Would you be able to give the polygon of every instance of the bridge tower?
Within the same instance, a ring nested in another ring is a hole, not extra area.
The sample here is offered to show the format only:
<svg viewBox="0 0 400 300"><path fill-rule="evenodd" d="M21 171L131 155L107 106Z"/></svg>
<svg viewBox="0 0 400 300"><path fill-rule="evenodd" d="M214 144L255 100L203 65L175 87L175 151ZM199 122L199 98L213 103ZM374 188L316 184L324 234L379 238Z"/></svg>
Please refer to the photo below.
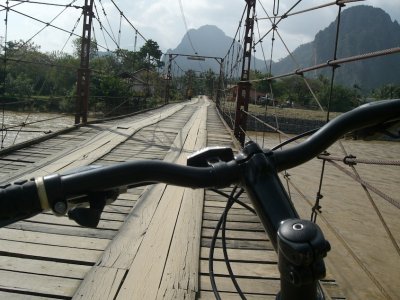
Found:
<svg viewBox="0 0 400 300"><path fill-rule="evenodd" d="M83 30L81 42L81 55L80 68L78 69L77 88L76 108L75 119L75 124L79 124L82 117L82 123L87 123L88 107L89 90L90 76L89 61L90 57L91 33L93 10L93 4L94 0L85 0L85 4L83 8Z"/></svg>
<svg viewBox="0 0 400 300"><path fill-rule="evenodd" d="M234 130L234 134L243 147L244 144L247 119L248 103L249 105L251 84L249 81L250 77L250 68L251 54L253 39L253 33L255 12L255 8L256 0L245 0L247 4L247 10L245 26L245 34L243 42L243 57L242 64L241 79L239 83L238 83L236 99L236 110Z"/></svg>

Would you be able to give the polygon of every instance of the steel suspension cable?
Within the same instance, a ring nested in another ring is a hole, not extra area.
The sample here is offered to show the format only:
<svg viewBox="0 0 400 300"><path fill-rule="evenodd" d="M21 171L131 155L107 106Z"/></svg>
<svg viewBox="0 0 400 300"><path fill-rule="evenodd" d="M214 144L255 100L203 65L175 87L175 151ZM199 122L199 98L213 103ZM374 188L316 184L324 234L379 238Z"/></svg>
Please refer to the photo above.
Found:
<svg viewBox="0 0 400 300"><path fill-rule="evenodd" d="M321 208L320 204L320 200L321 200L323 196L321 192L322 191L322 187L325 171L326 165L326 161L323 159L322 163L319 183L314 206L312 210L311 217L311 221L315 223L316 222L317 214L316 212ZM340 29L340 20L342 8L342 4L338 4L339 7L338 10L336 29L335 42L334 47L333 60L337 60L337 54L339 37ZM327 124L329 121L330 109L333 93L334 83L336 66L335 64L332 68L329 96L327 111L326 122Z"/></svg>
<svg viewBox="0 0 400 300"><path fill-rule="evenodd" d="M102 10L103 13L105 17L110 30L113 38L112 39L118 46L117 40L113 31L112 27L110 23L106 12L102 3L102 0L98 0L101 6ZM110 37L111 39L111 36Z"/></svg>
<svg viewBox="0 0 400 300"><path fill-rule="evenodd" d="M366 1L364 0L338 0L340 1L336 1L320 5L316 6L306 9L298 11L291 13L287 13L283 15L279 16L275 16L275 17L280 18L286 18L290 16L301 14L306 12L310 12L314 10L316 10L327 7L339 4L344 4L348 3ZM261 18L259 18L259 20L270 19L272 18L268 16L267 17Z"/></svg>
<svg viewBox="0 0 400 300"><path fill-rule="evenodd" d="M45 29L48 27L60 16L70 7L72 7L71 5L77 1L78 0L74 0L70 3L69 7L67 4L64 8L61 12L60 12L49 22L31 37L23 43L21 47L23 47L26 45L33 39L38 35ZM71 34L70 35L71 37Z"/></svg>
<svg viewBox="0 0 400 300"><path fill-rule="evenodd" d="M285 16L293 10L302 0L298 0L282 17L278 18L278 21L276 22L274 22L276 26L285 18L287 17L283 17ZM263 40L261 39L265 39L263 38L268 35L272 30L272 29L270 30L261 37L259 41L258 41L253 45L255 46Z"/></svg>
<svg viewBox="0 0 400 300"><path fill-rule="evenodd" d="M123 12L117 5L114 1L115 0L111 0L112 3L115 7L120 13L127 22L136 32L146 43L147 41L147 40L139 31L131 22L125 15Z"/></svg>
<svg viewBox="0 0 400 300"><path fill-rule="evenodd" d="M75 31L83 15L83 10L81 14L74 25L72 31L71 29L71 33L64 44L61 50L61 52L63 52L66 46L71 38L73 33L75 33ZM95 39L96 41L96 38Z"/></svg>
<svg viewBox="0 0 400 300"><path fill-rule="evenodd" d="M69 7L80 9L84 8L81 6L72 5L72 3L68 4L60 4L48 2L39 1L23 0L8 0L11 2L18 2L21 4L27 3L30 4L36 4L49 6L64 7L68 8Z"/></svg>
<svg viewBox="0 0 400 300"><path fill-rule="evenodd" d="M338 230L336 230L329 220L322 214L317 210L316 213L328 228L342 245L347 251L356 263L364 272L367 276L373 283L382 293L386 299L391 299L388 293L378 280L368 269L356 253ZM291 185L307 203L309 206L314 207L311 201L307 199L307 198L302 192L299 187L296 186L290 178L288 178Z"/></svg>

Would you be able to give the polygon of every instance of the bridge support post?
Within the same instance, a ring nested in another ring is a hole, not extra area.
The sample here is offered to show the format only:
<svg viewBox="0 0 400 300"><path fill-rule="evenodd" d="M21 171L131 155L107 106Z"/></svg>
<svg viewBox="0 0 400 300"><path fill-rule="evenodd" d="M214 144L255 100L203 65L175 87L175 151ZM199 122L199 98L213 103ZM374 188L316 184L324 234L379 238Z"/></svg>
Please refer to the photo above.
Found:
<svg viewBox="0 0 400 300"><path fill-rule="evenodd" d="M172 66L172 60L174 59L172 54L169 54L169 60L168 64L167 73L165 80L166 80L165 93L165 104L167 104L169 103L170 95L170 82L172 78L171 72Z"/></svg>
<svg viewBox="0 0 400 300"><path fill-rule="evenodd" d="M220 72L218 82L216 98L216 105L219 110L220 108L220 103L222 91L224 84L223 86L224 78L224 70L223 66L224 60L222 57L220 63L217 59L217 61L220 65Z"/></svg>
<svg viewBox="0 0 400 300"><path fill-rule="evenodd" d="M82 123L87 124L89 91L90 77L89 61L90 57L91 33L93 10L93 4L94 0L85 0L85 4L83 8L83 30L81 42L81 57L80 68L78 69L77 88L76 108L75 119L75 124L79 124L82 117Z"/></svg>
<svg viewBox="0 0 400 300"><path fill-rule="evenodd" d="M243 62L242 66L241 79L238 85L236 99L236 113L235 118L234 135L243 147L245 140L245 135L247 119L248 104L250 99L250 91L251 85L249 81L250 77L250 68L251 54L253 39L254 18L255 14L255 8L256 0L245 0L247 4L247 11L245 27L245 34L243 42Z"/></svg>

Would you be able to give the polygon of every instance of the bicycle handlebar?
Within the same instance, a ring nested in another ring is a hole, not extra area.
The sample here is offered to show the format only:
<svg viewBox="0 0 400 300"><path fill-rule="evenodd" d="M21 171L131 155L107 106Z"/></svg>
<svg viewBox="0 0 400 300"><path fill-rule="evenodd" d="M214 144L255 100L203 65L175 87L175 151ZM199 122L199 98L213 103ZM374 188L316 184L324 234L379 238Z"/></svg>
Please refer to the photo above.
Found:
<svg viewBox="0 0 400 300"><path fill-rule="evenodd" d="M363 105L353 110L341 115L329 122L305 141L288 149L274 152L274 158L277 171L281 171L289 169L302 164L315 157L325 150L337 140L345 134L349 132L371 126L400 117L400 99L395 100L386 100Z"/></svg>
<svg viewBox="0 0 400 300"><path fill-rule="evenodd" d="M50 208L57 214L65 214L68 210L68 205L84 202L90 202L90 195L102 192L110 192L122 186L137 185L145 185L158 182L194 188L224 187L236 182L242 181L244 166L250 158L245 152L235 158L218 158L215 164L215 156L205 162L204 167L183 166L160 161L141 161L127 162L105 167L88 167L72 172L41 177L28 181L22 181L0 188L0 220L4 221L0 226L30 217ZM335 141L347 132L400 117L400 100L391 100L365 105L338 117L323 127L304 142L289 149L271 152L266 152L266 156L271 156L277 171L281 171L301 164L318 155ZM112 192L104 197L116 198Z"/></svg>

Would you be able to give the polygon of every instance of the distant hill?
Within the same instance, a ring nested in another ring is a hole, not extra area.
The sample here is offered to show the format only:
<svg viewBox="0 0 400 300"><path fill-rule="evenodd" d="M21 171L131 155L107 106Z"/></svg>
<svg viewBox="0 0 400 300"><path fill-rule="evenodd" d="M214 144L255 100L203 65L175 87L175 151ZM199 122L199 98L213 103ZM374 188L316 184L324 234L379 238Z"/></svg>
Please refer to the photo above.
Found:
<svg viewBox="0 0 400 300"><path fill-rule="evenodd" d="M178 46L174 49L169 49L166 54L173 53L179 54L196 55L190 43L191 39L194 48L197 52L197 54L202 56L223 57L225 56L232 43L233 39L232 37L228 37L221 29L213 25L205 25L197 29L191 29L186 33ZM198 61L189 60L185 57L177 57L175 60L180 67L185 71L191 69L197 71L205 71L211 68L215 73L219 73L219 65L214 59L208 59L200 64ZM236 60L237 52L241 45L235 40L234 48L235 50L233 54L234 59ZM257 68L261 68L264 64L263 60L256 59L255 62ZM167 55L163 60L167 62ZM252 67L253 63L254 56L252 59ZM188 33L190 37L189 41ZM232 57L232 51L230 57Z"/></svg>
<svg viewBox="0 0 400 300"><path fill-rule="evenodd" d="M338 43L338 50L337 57L342 58L379 50L400 46L400 26L397 21L392 21L389 15L382 9L364 5L358 5L344 10L341 16L340 37ZM360 87L362 92L366 93L376 87L389 83L400 84L400 54L393 55L345 64L337 69L335 82L349 87L356 86ZM337 19L326 28L318 32L313 42L301 45L293 51L293 55L301 67L307 67L330 60L333 56ZM188 32L194 47L199 55L224 57L232 42L232 38L227 36L221 29L212 25L206 25L196 29L192 29ZM217 74L219 71L219 64L213 60L208 60L204 62L192 61L182 57L178 57L174 60L184 70L192 69L198 71L205 71L210 68ZM289 56L273 63L271 72L275 75L291 72L299 68ZM186 33L179 45L174 49L170 49L166 53L195 54ZM254 62L257 69L266 72L265 61L252 58L251 67L254 68ZM330 69L326 68L319 71L308 73L307 76L315 77L321 74L330 77ZM237 51L240 46L239 42L235 41L235 53L228 58L236 60Z"/></svg>
<svg viewBox="0 0 400 300"><path fill-rule="evenodd" d="M379 50L400 46L400 26L397 21L392 21L389 15L383 9L362 5L352 7L347 9L342 12L340 27L340 37L338 43L338 48L337 57L342 58ZM352 63L344 64L337 70L337 74L335 82L347 86L352 86L357 85L362 91L367 92L374 88L389 83L400 84L400 54L386 56ZM315 37L313 42L299 46L293 53L301 67L305 67L325 62L332 59L336 32L337 19L326 28L320 31ZM273 65L272 73L276 74L280 74L292 71L298 68L289 56ZM315 76L321 74L327 76L332 72L327 68L323 70L315 72L308 75Z"/></svg>

